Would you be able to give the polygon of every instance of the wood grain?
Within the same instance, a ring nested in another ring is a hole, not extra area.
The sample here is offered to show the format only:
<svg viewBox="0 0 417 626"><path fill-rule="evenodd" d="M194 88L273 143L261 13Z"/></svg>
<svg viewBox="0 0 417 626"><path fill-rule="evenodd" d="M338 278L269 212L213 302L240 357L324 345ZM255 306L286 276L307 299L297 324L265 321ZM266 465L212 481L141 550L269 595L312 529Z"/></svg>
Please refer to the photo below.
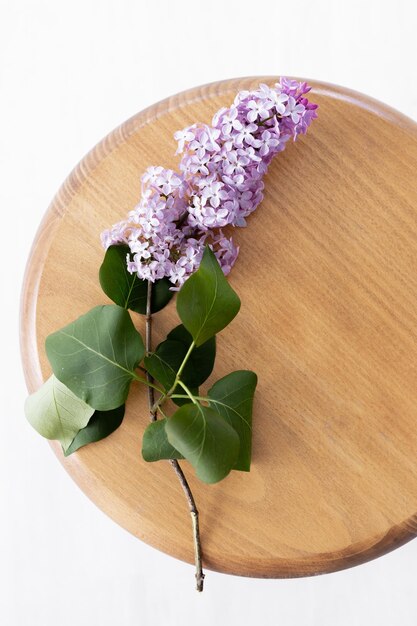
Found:
<svg viewBox="0 0 417 626"><path fill-rule="evenodd" d="M320 104L320 114L308 134L275 159L267 176L265 198L246 229L236 229L235 236L242 250L230 280L242 300L242 310L231 326L219 336L216 379L231 370L248 366L260 375L254 414L254 456L251 474L234 472L221 484L206 486L193 479L191 468L184 466L199 505L205 567L224 572L259 577L301 576L338 570L374 558L414 537L417 530L417 259L417 127L412 121L363 95L316 82L311 97ZM29 390L33 392L50 373L44 350L45 337L95 305L108 301L99 288L97 274L103 255L98 234L133 208L140 193L139 175L150 163L177 167L172 132L197 120L208 122L219 107L230 103L238 90L274 80L270 76L218 82L176 95L136 115L108 136L84 158L61 187L42 222L29 259L22 296L21 335L23 361ZM193 562L190 519L180 488L167 463L147 464L140 459L140 437L148 421L145 389L134 388L122 427L107 439L84 449L65 460L56 445L57 456L84 492L115 521L145 542L187 562ZM174 303L155 317L155 342L177 323ZM143 319L136 318L137 327L143 331Z"/></svg>

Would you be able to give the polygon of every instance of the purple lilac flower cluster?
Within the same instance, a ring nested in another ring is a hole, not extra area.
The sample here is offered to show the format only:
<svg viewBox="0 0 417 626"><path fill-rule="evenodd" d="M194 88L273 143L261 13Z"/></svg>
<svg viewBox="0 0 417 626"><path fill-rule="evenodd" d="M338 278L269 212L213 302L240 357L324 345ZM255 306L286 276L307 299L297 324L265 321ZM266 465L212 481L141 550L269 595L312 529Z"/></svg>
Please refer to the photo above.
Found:
<svg viewBox="0 0 417 626"><path fill-rule="evenodd" d="M138 206L128 214L128 218L102 233L102 244L107 249L110 245L124 243L131 249L127 259L128 271L153 282L167 276L173 285L172 289L177 290L198 267L206 244L212 248L225 274L229 272L237 257L239 249L222 229L228 226L245 226L247 217L256 209L263 197L263 177L274 155L283 150L288 140L306 132L316 113L317 105L310 102L305 96L311 89L307 84L284 78L272 87L262 83L257 91L239 91L232 106L220 109L215 115L211 126L198 123L174 133L178 144L177 154L182 154L179 173L159 166L149 167L142 177L142 194Z"/></svg>

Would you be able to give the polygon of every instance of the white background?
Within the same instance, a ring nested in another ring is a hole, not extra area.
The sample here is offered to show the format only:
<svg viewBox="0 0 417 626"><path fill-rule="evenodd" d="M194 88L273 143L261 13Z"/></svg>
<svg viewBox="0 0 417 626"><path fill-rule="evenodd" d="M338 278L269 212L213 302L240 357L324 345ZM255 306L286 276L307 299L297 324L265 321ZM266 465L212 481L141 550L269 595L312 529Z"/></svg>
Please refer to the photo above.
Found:
<svg viewBox="0 0 417 626"><path fill-rule="evenodd" d="M417 120L416 48L414 2L373 0L222 1L127 0L0 0L0 116L1 306L0 557L0 623L9 626L101 626L166 625L289 625L352 626L373 624L411 626L417 623L417 541L366 565L332 575L300 580L250 580L208 573L203 595L194 592L193 568L149 548L120 528L91 504L62 469L45 442L24 421L23 404L26 393L18 349L18 300L24 267L35 231L55 191L79 159L110 130L139 110L175 92L210 81L243 75L282 74L309 77L349 86L381 99Z"/></svg>

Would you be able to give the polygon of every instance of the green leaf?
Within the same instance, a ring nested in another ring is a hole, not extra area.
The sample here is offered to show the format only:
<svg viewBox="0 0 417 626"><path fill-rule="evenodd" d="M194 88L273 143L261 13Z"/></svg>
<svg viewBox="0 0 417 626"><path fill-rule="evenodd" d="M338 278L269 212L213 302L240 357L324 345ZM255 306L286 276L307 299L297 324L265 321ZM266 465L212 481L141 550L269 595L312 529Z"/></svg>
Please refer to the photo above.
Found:
<svg viewBox="0 0 417 626"><path fill-rule="evenodd" d="M95 410L89 406L75 395L53 375L42 385L42 387L27 398L25 405L26 418L36 431L47 439L60 441L65 451L69 446L79 430L85 427Z"/></svg>
<svg viewBox="0 0 417 626"><path fill-rule="evenodd" d="M183 459L184 457L169 443L165 429L165 425L168 420L165 418L151 423L147 427L144 433L142 443L142 455L145 461L150 462L157 461L163 459Z"/></svg>
<svg viewBox="0 0 417 626"><path fill-rule="evenodd" d="M144 364L147 370L155 380L159 381L167 392L171 390L175 382L177 372L186 354L187 350L183 343L177 341L165 340L159 344L155 352L145 357ZM189 402L189 398L173 398L173 402L179 406ZM189 386L190 392L197 397L198 394L198 387ZM184 394L182 387L177 386L174 392L178 394ZM180 378L185 381L183 376Z"/></svg>
<svg viewBox="0 0 417 626"><path fill-rule="evenodd" d="M183 344L177 341L166 340L159 344L155 352L145 357L144 362L145 367L152 377L159 381L167 392L174 384L177 372L184 358L187 351Z"/></svg>
<svg viewBox="0 0 417 626"><path fill-rule="evenodd" d="M218 412L234 429L238 433L240 441L239 455L233 469L244 471L250 471L252 439L252 411L254 394L257 383L257 377L255 373L247 370L241 370L230 373L215 383L208 392L208 396L210 400L210 406Z"/></svg>
<svg viewBox="0 0 417 626"><path fill-rule="evenodd" d="M214 365L216 353L216 338L212 337L198 347L195 347L191 353L187 362L182 372L181 379L189 388L197 388L205 382L212 372ZM193 340L192 336L182 324L176 327L168 334L167 339L181 342L184 346L186 354Z"/></svg>
<svg viewBox="0 0 417 626"><path fill-rule="evenodd" d="M232 427L215 411L211 408L197 404L189 403L179 408L174 415L167 420L165 427L169 443L185 457L194 466L198 478L207 483L215 483L226 477L235 464L239 450L239 437Z"/></svg>
<svg viewBox="0 0 417 626"><path fill-rule="evenodd" d="M120 407L126 400L130 385L134 377L134 371L144 356L144 346L141 336L136 330L127 311L116 305L108 305L96 307L67 326L46 338L46 351L55 376L80 398L95 409L105 411Z"/></svg>
<svg viewBox="0 0 417 626"><path fill-rule="evenodd" d="M80 448L90 443L96 442L108 436L116 430L122 423L125 411L125 406L123 405L110 411L95 411L87 425L78 432L68 449L64 452L66 457L76 451Z"/></svg>
<svg viewBox="0 0 417 626"><path fill-rule="evenodd" d="M154 352L145 358L144 363L146 368L153 377L161 383L166 391L170 390L174 384L177 373L192 343L192 335L180 324L169 333L167 339L159 344ZM193 393L198 396L198 386L204 382L212 372L214 364L216 348L215 337L213 337L199 347L193 349L181 374L181 379ZM181 405L185 402L180 399L173 400ZM184 393L178 387L174 393Z"/></svg>
<svg viewBox="0 0 417 626"><path fill-rule="evenodd" d="M142 314L146 314L147 288L147 281L139 279L136 274L131 274L127 269L127 255L131 253L128 245L112 245L107 250L104 259L99 271L99 278L101 286L105 294L118 305L124 308L129 309ZM164 278L155 282L152 287L151 308L151 312L155 313L165 307L171 299L174 292L170 291L171 282L168 279Z"/></svg>
<svg viewBox="0 0 417 626"><path fill-rule="evenodd" d="M197 346L199 346L227 326L237 314L240 308L240 301L237 295L228 283L213 252L207 245L199 269L189 277L178 293L177 300L177 312L186 329L190 332Z"/></svg>

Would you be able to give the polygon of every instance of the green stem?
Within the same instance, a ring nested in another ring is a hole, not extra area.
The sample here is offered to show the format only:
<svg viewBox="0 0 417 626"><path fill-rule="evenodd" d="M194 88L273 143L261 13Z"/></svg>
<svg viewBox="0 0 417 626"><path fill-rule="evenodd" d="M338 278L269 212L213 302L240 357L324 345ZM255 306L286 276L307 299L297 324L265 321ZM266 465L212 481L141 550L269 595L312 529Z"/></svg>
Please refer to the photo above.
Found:
<svg viewBox="0 0 417 626"><path fill-rule="evenodd" d="M195 346L195 342L193 341L192 341L186 354L177 372L176 377L175 384L174 382L173 389L177 385L181 376L183 370L191 354L191 353Z"/></svg>
<svg viewBox="0 0 417 626"><path fill-rule="evenodd" d="M158 409L161 414L163 418L167 419L168 417L164 412L160 406Z"/></svg>
<svg viewBox="0 0 417 626"><path fill-rule="evenodd" d="M186 394L188 395L180 394L174 394L170 396L173 399L177 399L175 398L181 399L185 399L190 397L191 393L187 388L188 393ZM211 398L199 396L192 396L194 400L210 402L213 402L220 403L216 401L211 399ZM184 385L180 383L183 388L184 388Z"/></svg>
<svg viewBox="0 0 417 626"><path fill-rule="evenodd" d="M175 380L171 388L166 392L159 390L161 394L157 401L153 404L152 411L156 412L159 408L165 401L167 399L171 397L174 391L178 385L181 385L187 392L191 393L184 385L180 379L180 377L195 345L193 340L176 374Z"/></svg>
<svg viewBox="0 0 417 626"><path fill-rule="evenodd" d="M185 391L187 395L184 397L189 397L194 404L197 404L197 400L196 399L186 385L180 380L179 379L178 383ZM175 396L170 396L173 397Z"/></svg>
<svg viewBox="0 0 417 626"><path fill-rule="evenodd" d="M187 395L181 394L174 394L170 397L173 399L179 398L180 399L184 399L192 397L193 398L193 402L199 401L200 402L204 401L204 402L217 404L226 407L231 408L226 404L218 400L208 397L196 396L192 396L191 392L187 389L188 392ZM186 386L182 385L180 385L184 387ZM236 412L233 408L232 410Z"/></svg>
<svg viewBox="0 0 417 626"><path fill-rule="evenodd" d="M266 118L265 119L258 122L258 126L265 126L265 124L268 120L269 121L275 117L275 114L272 115Z"/></svg>

